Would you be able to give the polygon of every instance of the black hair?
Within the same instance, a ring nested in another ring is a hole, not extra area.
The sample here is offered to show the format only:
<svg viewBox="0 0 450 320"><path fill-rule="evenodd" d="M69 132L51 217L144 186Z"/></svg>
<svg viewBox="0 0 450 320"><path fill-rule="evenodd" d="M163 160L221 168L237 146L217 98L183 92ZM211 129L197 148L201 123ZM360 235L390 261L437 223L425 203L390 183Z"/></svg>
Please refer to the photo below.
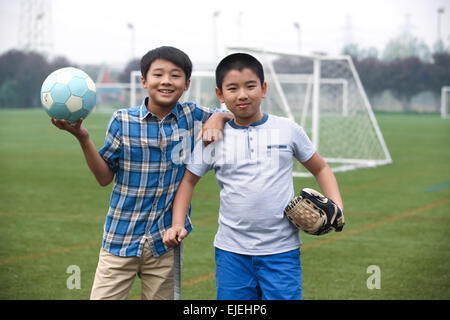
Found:
<svg viewBox="0 0 450 320"><path fill-rule="evenodd" d="M227 56L219 62L215 72L217 88L222 92L222 88L223 80L227 73L232 70L236 70L241 71L246 68L248 68L253 71L257 75L261 82L261 86L264 82L264 72L262 64L253 56L245 53L235 53Z"/></svg>
<svg viewBox="0 0 450 320"><path fill-rule="evenodd" d="M140 64L142 77L146 78L147 73L152 63L157 59L162 59L167 60L173 63L179 67L183 70L186 76L186 82L190 79L192 71L192 63L190 59L187 54L180 50L176 48L168 46L163 46L151 50L146 53L142 58Z"/></svg>

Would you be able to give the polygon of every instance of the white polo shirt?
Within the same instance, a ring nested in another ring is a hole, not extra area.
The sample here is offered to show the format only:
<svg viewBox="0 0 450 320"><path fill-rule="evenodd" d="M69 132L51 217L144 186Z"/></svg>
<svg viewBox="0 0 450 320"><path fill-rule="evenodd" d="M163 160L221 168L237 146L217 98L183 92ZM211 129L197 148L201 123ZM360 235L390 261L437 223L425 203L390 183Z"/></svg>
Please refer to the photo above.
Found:
<svg viewBox="0 0 450 320"><path fill-rule="evenodd" d="M202 141L197 142L187 167L189 171L198 176L202 176L213 168L220 188L219 228L214 241L214 246L220 249L237 253L251 255L263 255L280 253L298 248L301 244L298 231L284 216L284 208L294 196L292 172L294 156L300 163L309 160L316 151L310 140L302 128L289 119L272 115L264 114L262 119L247 127L238 126L232 120L225 124L223 140L204 147Z"/></svg>

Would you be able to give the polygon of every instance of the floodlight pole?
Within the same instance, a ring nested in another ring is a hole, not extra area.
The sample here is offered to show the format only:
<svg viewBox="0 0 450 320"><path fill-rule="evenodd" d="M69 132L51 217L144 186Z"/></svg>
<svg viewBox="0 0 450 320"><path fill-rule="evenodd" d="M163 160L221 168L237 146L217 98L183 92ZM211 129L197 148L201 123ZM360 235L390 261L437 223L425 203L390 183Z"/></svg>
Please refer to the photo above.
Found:
<svg viewBox="0 0 450 320"><path fill-rule="evenodd" d="M241 43L242 41L242 12L241 10L238 14L237 21L238 34L237 35L238 43Z"/></svg>
<svg viewBox="0 0 450 320"><path fill-rule="evenodd" d="M437 47L438 51L442 51L443 49L443 43L441 37L441 15L444 14L445 10L444 7L439 7L437 10Z"/></svg>
<svg viewBox="0 0 450 320"><path fill-rule="evenodd" d="M213 59L215 64L219 59L218 54L218 47L217 28L217 19L219 16L221 11L217 10L213 12L213 45L214 55Z"/></svg>
<svg viewBox="0 0 450 320"><path fill-rule="evenodd" d="M134 59L135 55L135 28L133 24L132 23L128 23L127 26L129 30L130 28L131 34L131 59Z"/></svg>
<svg viewBox="0 0 450 320"><path fill-rule="evenodd" d="M297 40L298 52L301 53L301 31L300 24L298 22L294 22L294 27L297 31Z"/></svg>

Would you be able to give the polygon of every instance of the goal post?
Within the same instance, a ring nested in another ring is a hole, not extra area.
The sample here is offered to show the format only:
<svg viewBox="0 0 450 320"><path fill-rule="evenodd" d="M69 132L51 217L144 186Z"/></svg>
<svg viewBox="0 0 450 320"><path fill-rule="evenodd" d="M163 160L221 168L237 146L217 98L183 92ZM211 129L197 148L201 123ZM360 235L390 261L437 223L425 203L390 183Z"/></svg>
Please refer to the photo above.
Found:
<svg viewBox="0 0 450 320"><path fill-rule="evenodd" d="M448 118L450 113L450 86L443 86L441 89L441 118Z"/></svg>

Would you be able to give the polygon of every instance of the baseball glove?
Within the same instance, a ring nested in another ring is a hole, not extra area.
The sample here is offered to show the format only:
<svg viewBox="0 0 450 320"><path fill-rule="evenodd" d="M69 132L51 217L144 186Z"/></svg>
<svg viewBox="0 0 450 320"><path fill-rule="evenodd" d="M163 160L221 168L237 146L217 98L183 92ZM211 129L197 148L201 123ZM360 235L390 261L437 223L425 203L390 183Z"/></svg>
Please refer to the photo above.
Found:
<svg viewBox="0 0 450 320"><path fill-rule="evenodd" d="M327 233L334 229L339 232L342 231L344 224L344 215L340 208L330 199L315 190L308 188L303 188L300 195L291 200L285 209L284 212L287 218L298 228L309 234L316 235L322 235Z"/></svg>

